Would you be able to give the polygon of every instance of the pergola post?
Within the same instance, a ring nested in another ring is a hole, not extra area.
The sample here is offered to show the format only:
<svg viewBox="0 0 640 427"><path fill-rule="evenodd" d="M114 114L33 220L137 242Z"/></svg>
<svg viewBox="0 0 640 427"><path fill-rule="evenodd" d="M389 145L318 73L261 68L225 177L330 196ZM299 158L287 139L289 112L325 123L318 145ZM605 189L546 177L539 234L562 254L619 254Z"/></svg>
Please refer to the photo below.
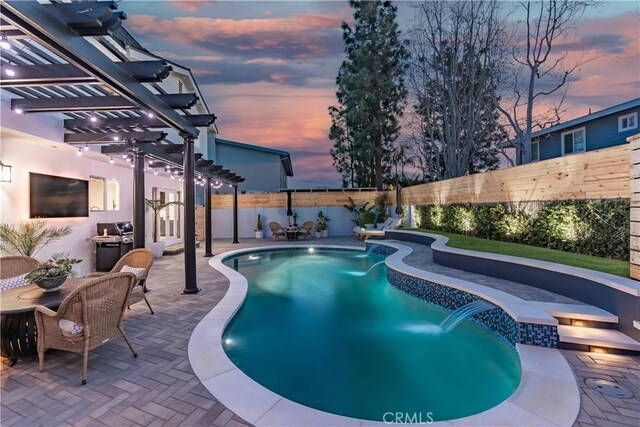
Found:
<svg viewBox="0 0 640 427"><path fill-rule="evenodd" d="M204 257L209 257L213 256L212 251L212 207L211 203L212 193L211 189L212 187L212 180L209 176L206 181L205 202L204 206L205 212L205 252Z"/></svg>
<svg viewBox="0 0 640 427"><path fill-rule="evenodd" d="M194 294L200 291L197 285L196 264L195 206L195 186L194 182L195 174L195 156L194 137L190 134L182 134L184 147L183 167L184 189L184 252L185 274L185 283L184 294Z"/></svg>
<svg viewBox="0 0 640 427"><path fill-rule="evenodd" d="M238 186L233 184L233 240L233 244L239 243L238 238Z"/></svg>
<svg viewBox="0 0 640 427"><path fill-rule="evenodd" d="M145 247L145 179L144 175L145 163L145 154L137 149L133 155L134 168L133 169L133 226L134 248L136 249Z"/></svg>

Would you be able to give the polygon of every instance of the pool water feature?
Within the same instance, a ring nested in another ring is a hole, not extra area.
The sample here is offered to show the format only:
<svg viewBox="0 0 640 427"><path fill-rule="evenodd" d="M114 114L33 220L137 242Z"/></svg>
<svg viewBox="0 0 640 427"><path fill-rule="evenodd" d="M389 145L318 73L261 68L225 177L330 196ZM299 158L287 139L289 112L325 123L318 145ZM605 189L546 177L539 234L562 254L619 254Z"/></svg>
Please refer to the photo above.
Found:
<svg viewBox="0 0 640 427"><path fill-rule="evenodd" d="M245 302L227 326L223 336L223 345L230 360L253 380L287 399L326 412L362 419L384 421L392 414L400 413L436 421L459 418L481 412L502 402L514 392L520 381L520 361L514 348L491 330L467 318L447 334L438 326L450 314L449 310L408 295L387 283L385 266L376 267L365 276L356 275L368 270L386 256L361 251L327 250L317 248L313 251L297 249L255 252L225 259L224 263L246 277L249 286Z"/></svg>

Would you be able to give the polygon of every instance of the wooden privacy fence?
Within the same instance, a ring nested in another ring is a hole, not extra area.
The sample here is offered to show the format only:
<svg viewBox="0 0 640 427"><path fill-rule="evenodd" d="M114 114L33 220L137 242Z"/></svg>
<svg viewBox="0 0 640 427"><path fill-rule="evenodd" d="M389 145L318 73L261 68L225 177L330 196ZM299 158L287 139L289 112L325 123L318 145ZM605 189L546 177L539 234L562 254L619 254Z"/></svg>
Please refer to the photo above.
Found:
<svg viewBox="0 0 640 427"><path fill-rule="evenodd" d="M616 147L556 158L504 169L409 187L402 189L402 204L407 205L422 205L468 203L513 203L575 199L630 198L630 148L628 144Z"/></svg>
<svg viewBox="0 0 640 427"><path fill-rule="evenodd" d="M349 203L349 196L359 205L369 202L372 206L375 202L377 195L385 192L367 191L320 191L316 192L292 192L292 205L294 209L314 207L322 208L341 207ZM287 209L287 193L268 193L266 194L238 194L238 209L253 209L276 208ZM212 207L214 211L226 209L230 211L233 207L233 194L217 194L212 196ZM204 206L196 206L196 236L201 240L204 236ZM387 191L387 205L395 205L395 191Z"/></svg>
<svg viewBox="0 0 640 427"><path fill-rule="evenodd" d="M292 193L292 205L294 208L299 207L340 207L349 203L349 196L358 204L363 204L367 202L371 204L375 203L375 199L379 193L374 191L364 192L357 192L340 191L336 192L308 192ZM238 206L240 209L247 208L287 208L287 193L268 193L266 194L238 194ZM229 194L212 195L212 205L213 209L233 208L233 195ZM387 191L387 204L395 204L395 191Z"/></svg>

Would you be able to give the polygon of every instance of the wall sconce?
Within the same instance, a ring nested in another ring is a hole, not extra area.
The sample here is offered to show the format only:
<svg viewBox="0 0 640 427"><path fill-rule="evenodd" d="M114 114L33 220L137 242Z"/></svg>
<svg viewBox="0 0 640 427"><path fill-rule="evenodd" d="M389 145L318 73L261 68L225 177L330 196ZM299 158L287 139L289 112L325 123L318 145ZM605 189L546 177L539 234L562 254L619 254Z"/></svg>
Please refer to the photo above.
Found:
<svg viewBox="0 0 640 427"><path fill-rule="evenodd" d="M12 175L11 166L5 164L0 161L0 182L12 182Z"/></svg>

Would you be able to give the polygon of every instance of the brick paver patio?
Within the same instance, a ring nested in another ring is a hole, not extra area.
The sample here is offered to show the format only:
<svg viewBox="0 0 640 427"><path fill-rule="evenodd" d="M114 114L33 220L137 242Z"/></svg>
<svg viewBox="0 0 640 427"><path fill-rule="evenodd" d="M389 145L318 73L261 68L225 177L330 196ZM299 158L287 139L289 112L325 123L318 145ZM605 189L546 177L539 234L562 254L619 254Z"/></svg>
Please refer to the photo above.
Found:
<svg viewBox="0 0 640 427"><path fill-rule="evenodd" d="M183 259L181 255L162 258L156 261L148 282L151 290L148 297L156 313L152 316L143 303L136 304L126 314L124 327L140 354L137 359L132 358L123 340L119 339L90 352L88 385L80 386L82 356L53 350L47 353L44 373L37 372L37 357L22 359L12 368L3 363L1 369L1 402L0 425L5 426L68 425L149 426L242 426L247 424L217 401L202 385L194 375L187 357L187 342L194 327L224 295L228 287L226 279L208 266L200 248L198 254L198 282L202 292L196 295L181 295L183 284ZM640 425L640 359L636 357L607 355L570 351L562 351L573 367L581 391L582 409L576 426ZM631 399L610 398L585 385L584 378L601 378L616 381L634 392L635 397ZM275 244L269 240L247 240L233 246L227 241L214 241L214 253L253 246ZM328 238L314 243L363 245L353 238ZM292 242L281 241L277 244L287 244Z"/></svg>

